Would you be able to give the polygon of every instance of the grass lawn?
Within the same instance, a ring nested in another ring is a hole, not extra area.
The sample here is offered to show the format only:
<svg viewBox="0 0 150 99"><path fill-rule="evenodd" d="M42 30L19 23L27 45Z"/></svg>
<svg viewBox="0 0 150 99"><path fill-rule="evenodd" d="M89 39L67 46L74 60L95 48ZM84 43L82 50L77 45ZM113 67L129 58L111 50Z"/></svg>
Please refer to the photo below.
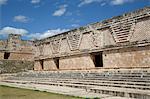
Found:
<svg viewBox="0 0 150 99"><path fill-rule="evenodd" d="M25 89L15 88L4 86L0 86L0 99L80 99L82 98L68 96L57 94L45 92L36 91L32 90Z"/></svg>

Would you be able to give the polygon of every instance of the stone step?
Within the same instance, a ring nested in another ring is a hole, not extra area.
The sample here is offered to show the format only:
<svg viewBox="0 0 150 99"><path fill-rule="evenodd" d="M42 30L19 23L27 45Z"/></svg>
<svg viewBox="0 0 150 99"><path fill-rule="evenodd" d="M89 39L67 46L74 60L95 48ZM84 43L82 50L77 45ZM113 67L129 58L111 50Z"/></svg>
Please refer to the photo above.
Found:
<svg viewBox="0 0 150 99"><path fill-rule="evenodd" d="M121 88L114 87L98 86L88 85L74 84L70 84L66 83L68 84L60 83L44 82L35 82L31 81L33 82L27 81L14 81L10 80L12 81L4 81L6 82L15 83L28 84L26 83L30 84L28 83L41 84L47 85L62 86L69 87L78 88L82 88L87 90L88 91L97 93L106 94L117 96L126 97L132 98L145 99L149 99L150 97L150 90L140 90L138 89L134 90L136 89Z"/></svg>
<svg viewBox="0 0 150 99"><path fill-rule="evenodd" d="M150 83L150 80L145 79L147 80L141 79L143 80L139 79L116 79L112 78L114 79L106 78L87 78L84 80L101 80L114 81L122 81L127 82L125 81L130 82L143 82Z"/></svg>
<svg viewBox="0 0 150 99"><path fill-rule="evenodd" d="M148 91L143 91L139 90L135 89L137 90L133 89L122 88L110 87L103 87L105 86L101 87L103 86L99 87L91 88L90 91L93 92L103 94L101 93L106 94L107 94L115 96L128 97L129 98L144 99L150 99L150 92Z"/></svg>
<svg viewBox="0 0 150 99"><path fill-rule="evenodd" d="M29 79L43 78L41 79L45 78L48 79L46 78L51 78L55 79L53 78L66 79L77 79L92 80L101 80L116 81L122 81L127 82L125 81L136 82L146 82L150 83L150 78L149 80L150 77L142 77L144 78L138 77L118 77L104 76L100 77L102 76L98 77L100 76L92 77L94 76L88 77L83 76L85 77L77 77L79 78L75 77L33 77L30 76L26 77L12 77L7 79L26 79L24 78Z"/></svg>
<svg viewBox="0 0 150 99"><path fill-rule="evenodd" d="M91 74L86 75L82 74L84 75L33 75L19 76L16 77L20 77L30 77L28 76L33 77L38 77L36 76L41 77L41 76L46 77L56 77L60 76L67 77L110 77L108 76L113 77L126 77L130 78L128 77L133 78L133 77L140 78L150 78L150 75L145 75L147 74L139 75L141 74L137 75L139 74L131 75L132 74L128 75L124 74L126 75L117 74L119 75L109 74L101 74L103 75L99 74L95 75L94 74L90 75Z"/></svg>
<svg viewBox="0 0 150 99"><path fill-rule="evenodd" d="M95 82L100 83L98 82L108 83L112 83L125 84L136 85L134 84L141 85L146 85L144 84L148 85L146 84L150 85L149 81L148 83L146 82L132 82L128 81L124 82L126 81L121 81L109 80L105 79L107 80L90 80L76 79L52 79L50 80L59 81L77 81L90 82Z"/></svg>
<svg viewBox="0 0 150 99"><path fill-rule="evenodd" d="M81 82L79 81L83 82L96 83L113 83L118 84L133 85L139 85L143 86L141 85L145 86L149 86L150 84L150 82L144 82L146 81L142 82L143 81L136 82L138 81L135 82L131 81L127 81L113 80L107 80L109 79L101 80L96 80L98 79L93 80L87 79L89 80L85 79L70 79L72 78L66 79L61 79L53 78L55 79L51 78L37 78L25 77L17 78L19 77L16 77L12 78L11 79L9 78L8 80L24 80L22 81L26 80L24 81L30 81L32 79L34 81L77 81Z"/></svg>
<svg viewBox="0 0 150 99"><path fill-rule="evenodd" d="M115 82L99 82L101 81L95 82L87 82L86 80L86 82L82 80L78 81L79 80L50 80L48 79L44 80L46 79L42 80L36 79L37 80L32 79L32 81L31 79L26 82L33 82L31 81L35 82L37 81L38 82L50 82L59 83L74 84L87 85L102 86L116 87L127 88L139 89L144 90L150 90L149 84L150 86L149 82L148 84L144 83L143 85L143 83L141 84L131 83L131 82L124 84L126 83L118 83L117 81ZM24 78L22 81L26 81Z"/></svg>
<svg viewBox="0 0 150 99"><path fill-rule="evenodd" d="M134 84L136 85L130 85L120 84L116 83L118 84L108 83L99 83L101 82L97 83L93 83L85 82L71 81L54 81L52 82L59 83L64 83L69 84L67 83L72 84L86 85L100 86L114 87L125 88L137 89L146 90L150 90L150 86L142 86L138 85Z"/></svg>
<svg viewBox="0 0 150 99"><path fill-rule="evenodd" d="M96 77L97 76L102 77L107 76L111 76L124 77L149 77L150 79L150 75L142 74L123 74L125 75L121 74L99 74L95 75L97 74L93 75L94 74L90 75L83 75L88 77L89 76L93 76L91 77L95 76Z"/></svg>
<svg viewBox="0 0 150 99"><path fill-rule="evenodd" d="M60 80L51 80L53 79L49 80L48 79L46 80L38 80L41 81L63 81L68 82L66 81L71 82L72 81L73 82L77 81L78 82L82 82L91 83L89 84L93 83L98 84L100 83L105 84L103 83L110 84L117 84L130 85L134 85L132 86L136 85L141 86L145 86L143 87L148 86L149 88L150 84L150 83L138 82L130 82L116 81L105 81L101 80L103 81L99 80L94 80L96 81L90 80L72 80L74 79L70 80L66 80L60 79L62 80L58 79Z"/></svg>

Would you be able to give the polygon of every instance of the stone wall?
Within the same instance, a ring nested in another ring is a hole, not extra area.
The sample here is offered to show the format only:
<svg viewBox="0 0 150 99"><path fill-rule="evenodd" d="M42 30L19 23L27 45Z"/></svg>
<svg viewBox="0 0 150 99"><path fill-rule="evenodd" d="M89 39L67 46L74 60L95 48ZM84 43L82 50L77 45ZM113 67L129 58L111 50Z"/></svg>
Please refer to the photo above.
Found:
<svg viewBox="0 0 150 99"><path fill-rule="evenodd" d="M31 53L19 53L13 52L11 53L10 54L10 55L8 59L11 60L19 60L32 61L34 60L34 55Z"/></svg>
<svg viewBox="0 0 150 99"><path fill-rule="evenodd" d="M33 65L34 63L30 61L24 61L10 60L0 60L0 73L14 73L28 70L33 70Z"/></svg>
<svg viewBox="0 0 150 99"><path fill-rule="evenodd" d="M0 40L0 59L16 60L22 60L33 61L34 59L34 45L32 41L23 40L21 39L21 35L15 34L9 34L8 39L6 40ZM7 58L4 58L5 54Z"/></svg>
<svg viewBox="0 0 150 99"><path fill-rule="evenodd" d="M146 47L142 47L132 48L127 48L115 50L105 51L103 53L103 57L104 67L109 68L122 68L120 67L127 68L141 67L150 67L150 46Z"/></svg>
<svg viewBox="0 0 150 99"><path fill-rule="evenodd" d="M3 59L4 59L4 52L0 52L0 60Z"/></svg>
<svg viewBox="0 0 150 99"><path fill-rule="evenodd" d="M150 50L149 47L144 46L150 46L150 7L147 7L133 12L124 14L120 16L114 17L110 19L99 22L75 29L68 31L64 33L40 40L35 42L36 47L35 48L35 60L37 61L39 60L43 60L43 67L45 67L45 70L51 70L55 69L57 70L54 59L59 57L59 69L87 69L91 68L96 67L93 63L94 62L90 55L93 53L101 53L101 52L106 54L106 56L103 54L99 60L104 62L103 63L103 67L109 68L122 67L132 67L149 66L149 62L143 61L138 62L138 60L150 60L146 57L149 57ZM133 49L131 53L126 51L126 48ZM138 47L146 47L144 49L140 51L135 51L140 49L142 49ZM125 61L129 59L130 59L130 65L125 62ZM112 54L107 54L110 50ZM116 49L119 50L116 54ZM138 56L138 54L141 54L141 57ZM133 58L137 56L137 59ZM142 54L146 53L144 56ZM37 64L36 62L35 66L35 68ZM96 61L98 61L97 58ZM121 57L124 56L126 57Z"/></svg>
<svg viewBox="0 0 150 99"><path fill-rule="evenodd" d="M54 59L45 59L47 60L42 60L44 61L43 66L43 70L58 70L60 68L58 67L57 66Z"/></svg>
<svg viewBox="0 0 150 99"><path fill-rule="evenodd" d="M74 69L88 69L96 67L94 65L94 63L90 54L86 54L88 55L82 55L78 56L80 55L67 57L61 58L60 57L59 64L59 69L71 69L69 70Z"/></svg>
<svg viewBox="0 0 150 99"><path fill-rule="evenodd" d="M36 61L34 61L34 70L42 70L42 66L40 62L40 60Z"/></svg>

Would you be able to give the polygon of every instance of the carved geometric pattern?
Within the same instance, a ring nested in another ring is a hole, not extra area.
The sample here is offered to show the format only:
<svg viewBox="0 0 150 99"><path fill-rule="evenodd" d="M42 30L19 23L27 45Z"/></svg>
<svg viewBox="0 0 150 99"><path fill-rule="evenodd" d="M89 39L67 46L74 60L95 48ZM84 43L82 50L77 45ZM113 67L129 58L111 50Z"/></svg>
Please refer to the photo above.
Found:
<svg viewBox="0 0 150 99"><path fill-rule="evenodd" d="M93 33L92 31L92 42L95 47L99 47L100 45L100 40L101 42L100 37L100 33L98 31L94 31Z"/></svg>
<svg viewBox="0 0 150 99"><path fill-rule="evenodd" d="M121 19L117 19L113 20L113 21L110 27L112 34L116 42L119 43L129 42L130 38L130 37L133 33L135 28L136 20L132 17L125 17Z"/></svg>
<svg viewBox="0 0 150 99"><path fill-rule="evenodd" d="M71 50L78 50L79 48L82 36L82 33L70 33L72 34L68 34L67 39Z"/></svg>
<svg viewBox="0 0 150 99"><path fill-rule="evenodd" d="M52 41L51 42L52 53L57 54L55 53L59 53L61 41L61 39L55 39Z"/></svg>
<svg viewBox="0 0 150 99"><path fill-rule="evenodd" d="M40 45L39 48L40 55L43 55L43 45Z"/></svg>

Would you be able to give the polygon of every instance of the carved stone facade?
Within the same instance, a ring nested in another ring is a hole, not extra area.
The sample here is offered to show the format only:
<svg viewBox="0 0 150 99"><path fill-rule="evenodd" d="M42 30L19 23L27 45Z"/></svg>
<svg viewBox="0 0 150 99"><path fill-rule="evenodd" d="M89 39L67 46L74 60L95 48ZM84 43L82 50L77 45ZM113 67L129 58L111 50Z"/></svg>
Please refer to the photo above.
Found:
<svg viewBox="0 0 150 99"><path fill-rule="evenodd" d="M29 70L33 70L34 58L34 51L35 53L34 49L35 47L33 45L33 41L31 41L21 40L21 35L15 34L11 34L7 37L9 38L5 40L0 40L0 74L3 73L12 73L24 71Z"/></svg>
<svg viewBox="0 0 150 99"><path fill-rule="evenodd" d="M21 40L21 36L14 34L9 35L8 40L0 40L0 60L18 60L35 61L34 66L34 70L63 70L80 69L84 70L88 69L103 68L141 68L150 67L150 11L150 7L145 7L145 8L129 13L124 14L120 16L114 17L110 19L106 20L75 29L44 39L35 41L34 42Z"/></svg>
<svg viewBox="0 0 150 99"><path fill-rule="evenodd" d="M33 52L34 54L34 48L33 43L34 42L30 41L21 40L21 35L15 34L11 34L9 35L7 40L1 40L0 43L0 60L6 60L4 59L11 60L23 60L32 61L34 60L34 56Z"/></svg>
<svg viewBox="0 0 150 99"><path fill-rule="evenodd" d="M70 48L70 50L74 51L75 50L79 50L80 43L82 38L82 34L78 32L72 32L68 34L67 38Z"/></svg>
<svg viewBox="0 0 150 99"><path fill-rule="evenodd" d="M52 51L54 54L59 53L60 46L61 40L62 39L55 39L50 42L52 50Z"/></svg>
<svg viewBox="0 0 150 99"><path fill-rule="evenodd" d="M57 35L44 39L35 42L36 48L37 49L41 46L47 44L47 46L52 46L47 48L43 47L45 51L50 53L40 56L37 55L35 58L35 70L54 70L77 69L85 69L98 68L96 67L103 68L125 68L146 67L150 67L150 12L150 7L145 7L145 8L129 13L124 14L120 16L114 17L110 19L99 22L82 27ZM39 61L43 61L43 63L41 67L41 65ZM38 50L36 50L36 54L39 54ZM44 67L42 69L38 69L42 67Z"/></svg>

